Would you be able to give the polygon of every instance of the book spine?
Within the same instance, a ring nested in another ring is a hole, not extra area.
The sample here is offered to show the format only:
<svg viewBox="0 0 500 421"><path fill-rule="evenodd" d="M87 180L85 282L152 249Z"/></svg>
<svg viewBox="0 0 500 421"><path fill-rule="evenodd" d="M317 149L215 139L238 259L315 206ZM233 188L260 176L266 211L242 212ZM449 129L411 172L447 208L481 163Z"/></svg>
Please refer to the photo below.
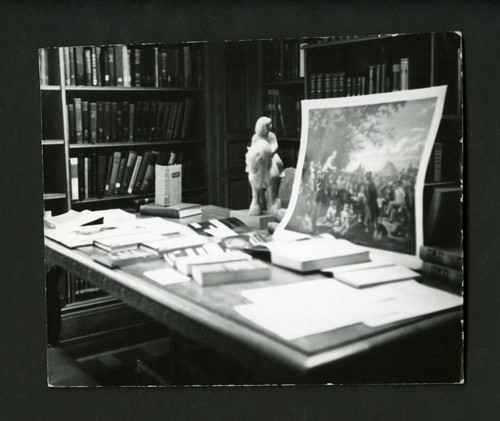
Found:
<svg viewBox="0 0 500 421"><path fill-rule="evenodd" d="M81 101L81 105L82 111L81 109L82 119L83 144L84 143L89 143L90 139L90 135L89 114L89 105L88 101Z"/></svg>
<svg viewBox="0 0 500 421"><path fill-rule="evenodd" d="M88 160L88 196L91 197L96 197L96 184L97 162L97 158L96 153L92 153Z"/></svg>
<svg viewBox="0 0 500 421"><path fill-rule="evenodd" d="M139 87L142 86L142 50L139 48L134 48L133 51L133 86Z"/></svg>
<svg viewBox="0 0 500 421"><path fill-rule="evenodd" d="M375 82L376 78L375 73L375 67L374 65L370 65L368 68L368 94L372 94L376 93L376 89Z"/></svg>
<svg viewBox="0 0 500 421"><path fill-rule="evenodd" d="M433 176L434 182L441 182L442 180L442 164L443 148L443 144L437 141L434 145L433 156Z"/></svg>
<svg viewBox="0 0 500 421"><path fill-rule="evenodd" d="M102 59L101 57L102 51L101 47L96 46L94 51L95 55L96 78L97 87L98 86L102 86L102 67L101 62L102 64Z"/></svg>
<svg viewBox="0 0 500 421"><path fill-rule="evenodd" d="M84 85L87 86L92 86L92 64L91 49L89 48L85 48L84 51Z"/></svg>
<svg viewBox="0 0 500 421"><path fill-rule="evenodd" d="M158 111L158 101L152 101L151 103L149 116L148 117L148 136L147 140L149 141L153 141L155 140L156 132L156 123Z"/></svg>
<svg viewBox="0 0 500 421"><path fill-rule="evenodd" d="M89 184L90 180L89 175L89 168L90 166L89 161L89 157L84 157L84 198L87 199L89 198Z"/></svg>
<svg viewBox="0 0 500 421"><path fill-rule="evenodd" d="M153 62L154 70L154 87L158 87L160 86L160 82L159 57L159 48L157 47L153 47L153 52L154 64Z"/></svg>
<svg viewBox="0 0 500 421"><path fill-rule="evenodd" d="M68 47L63 47L64 68L65 82L67 86L71 84L70 77L70 67L69 52L70 48Z"/></svg>
<svg viewBox="0 0 500 421"><path fill-rule="evenodd" d="M130 105L128 101L123 101L121 105L120 113L121 115L121 141L126 142L129 140L129 129Z"/></svg>
<svg viewBox="0 0 500 421"><path fill-rule="evenodd" d="M69 143L74 144L72 143L76 143L75 119L75 111L74 104L67 104L68 124L68 135Z"/></svg>
<svg viewBox="0 0 500 421"><path fill-rule="evenodd" d="M155 171L155 166L158 160L159 152L153 151L150 156L149 162L140 188L140 192L145 193L150 191L154 185Z"/></svg>
<svg viewBox="0 0 500 421"><path fill-rule="evenodd" d="M96 192L96 198L100 198L104 197L105 193L106 178L107 172L107 167L108 157L105 155L99 155L97 159Z"/></svg>
<svg viewBox="0 0 500 421"><path fill-rule="evenodd" d="M97 134L98 136L97 129L97 103L90 103L90 143L94 144L97 143Z"/></svg>
<svg viewBox="0 0 500 421"><path fill-rule="evenodd" d="M103 141L106 142L110 142L111 140L111 103L108 101L104 101L104 125L103 129L104 133L104 137Z"/></svg>
<svg viewBox="0 0 500 421"><path fill-rule="evenodd" d="M84 63L84 58L83 47L76 47L74 48L75 56L75 79L76 85L81 86L85 85Z"/></svg>
<svg viewBox="0 0 500 421"><path fill-rule="evenodd" d="M123 178L123 181L120 189L119 194L125 194L127 193L130 182L137 158L138 155L136 151L130 151L128 157Z"/></svg>
<svg viewBox="0 0 500 421"><path fill-rule="evenodd" d="M114 152L113 156L113 160L109 184L109 188L107 194L108 195L113 195L117 177L118 171L120 165L121 157L121 152L116 151L118 152Z"/></svg>
<svg viewBox="0 0 500 421"><path fill-rule="evenodd" d="M156 119L154 137L154 141L160 141L161 139L162 129L162 125L164 117L165 109L165 102L161 100L158 104L158 109Z"/></svg>
<svg viewBox="0 0 500 421"><path fill-rule="evenodd" d="M98 86L98 81L97 62L97 58L96 47L92 47L90 51L91 55L91 75L92 81L91 85L94 86Z"/></svg>
<svg viewBox="0 0 500 421"><path fill-rule="evenodd" d="M126 47L128 46L122 46L123 51L122 54L122 62L123 72L124 86L126 87L130 87L132 86L131 81L131 76L130 55L130 50Z"/></svg>
<svg viewBox="0 0 500 421"><path fill-rule="evenodd" d="M401 72L400 76L401 80L401 90L408 90L409 88L409 70L410 72L409 65L409 58L401 58L400 65L400 72Z"/></svg>
<svg viewBox="0 0 500 421"><path fill-rule="evenodd" d="M463 261L463 257L459 254L452 252L447 251L428 246L421 246L419 254L421 259L425 262L435 264L446 267L451 269L460 270L462 269Z"/></svg>
<svg viewBox="0 0 500 421"><path fill-rule="evenodd" d="M131 142L135 141L134 140L134 131L135 111L135 104L130 102L129 107L129 120L128 118L129 125L128 132L129 138L127 139Z"/></svg>
<svg viewBox="0 0 500 421"><path fill-rule="evenodd" d="M98 101L96 106L97 114L97 143L101 143L104 142L104 127L105 123L104 114L104 104L102 101Z"/></svg>
<svg viewBox="0 0 500 421"><path fill-rule="evenodd" d="M392 66L392 91L397 91L401 90L401 68L400 63L394 63Z"/></svg>
<svg viewBox="0 0 500 421"><path fill-rule="evenodd" d="M49 67L47 54L48 54L47 50L43 48L39 50L39 69L40 81L40 85L44 86L45 85L49 85Z"/></svg>
<svg viewBox="0 0 500 421"><path fill-rule="evenodd" d="M116 46L114 47L115 57L115 68L116 86L124 86L123 57L123 51L122 46Z"/></svg>
<svg viewBox="0 0 500 421"><path fill-rule="evenodd" d="M156 205L150 206L149 204L145 204L140 206L140 212L142 215L153 216L157 216L171 218L179 218L179 212L178 210L160 206L154 206Z"/></svg>
<svg viewBox="0 0 500 421"><path fill-rule="evenodd" d="M141 188L144 177L148 167L151 154L151 150L144 153L144 154L139 171L137 177L136 182L133 188L133 194L136 194L140 192L140 188Z"/></svg>
<svg viewBox="0 0 500 421"><path fill-rule="evenodd" d="M76 157L71 157L70 159L70 163L71 185L71 199L74 200L78 200L79 198L79 190L78 169L78 158Z"/></svg>
<svg viewBox="0 0 500 421"><path fill-rule="evenodd" d="M138 173L142 163L143 157L142 155L138 155L135 163L131 178L129 184L127 192L128 194L132 194L137 179Z"/></svg>
<svg viewBox="0 0 500 421"><path fill-rule="evenodd" d="M105 195L109 195L110 187L110 182L112 170L114 160L114 156L113 154L108 157L107 162L106 178L105 187Z"/></svg>
<svg viewBox="0 0 500 421"><path fill-rule="evenodd" d="M108 65L109 77L110 86L116 86L116 77L115 56L115 50L113 46L109 46L107 50Z"/></svg>
<svg viewBox="0 0 500 421"><path fill-rule="evenodd" d="M424 261L422 268L424 277L428 277L430 279L438 281L442 281L451 284L456 285L460 285L463 281L463 274L461 270L453 269L432 263Z"/></svg>
<svg viewBox="0 0 500 421"><path fill-rule="evenodd" d="M121 157L119 166L118 168L116 180L113 194L118 195L120 192L126 164L128 160L128 157Z"/></svg>
<svg viewBox="0 0 500 421"><path fill-rule="evenodd" d="M109 63L109 57L108 47L104 47L101 52L101 56L102 78L102 85L105 86L110 86L111 84L110 78Z"/></svg>
<svg viewBox="0 0 500 421"><path fill-rule="evenodd" d="M115 142L119 141L118 132L118 103L114 101L111 104L110 112L111 114L110 137L111 142Z"/></svg>
<svg viewBox="0 0 500 421"><path fill-rule="evenodd" d="M79 144L83 143L83 138L82 117L82 103L81 98L74 98L75 121L75 135L76 143L80 143Z"/></svg>

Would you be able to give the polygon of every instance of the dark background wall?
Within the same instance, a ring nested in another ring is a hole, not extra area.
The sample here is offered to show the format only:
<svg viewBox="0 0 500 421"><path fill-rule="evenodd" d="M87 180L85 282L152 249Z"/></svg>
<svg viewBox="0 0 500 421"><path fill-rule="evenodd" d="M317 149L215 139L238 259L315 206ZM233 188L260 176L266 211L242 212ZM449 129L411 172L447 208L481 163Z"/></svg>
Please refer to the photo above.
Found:
<svg viewBox="0 0 500 421"><path fill-rule="evenodd" d="M1 380L0 411L9 413L6 419L62 419L123 419L154 418L185 419L188 413L195 419L231 419L242 418L311 420L320 418L371 419L494 419L495 383L500 372L497 351L499 347L498 318L499 282L495 263L499 239L498 208L499 117L500 7L493 2L453 1L420 1L409 4L395 1L236 1L89 1L72 2L4 1L0 6L0 128L0 225L0 283ZM436 385L431 386L243 388L85 390L48 390L45 378L45 309L43 275L43 246L40 126L37 48L73 45L201 40L229 40L305 36L352 35L386 33L462 30L464 38L465 92L465 152L467 300L466 341L466 384L462 386Z"/></svg>

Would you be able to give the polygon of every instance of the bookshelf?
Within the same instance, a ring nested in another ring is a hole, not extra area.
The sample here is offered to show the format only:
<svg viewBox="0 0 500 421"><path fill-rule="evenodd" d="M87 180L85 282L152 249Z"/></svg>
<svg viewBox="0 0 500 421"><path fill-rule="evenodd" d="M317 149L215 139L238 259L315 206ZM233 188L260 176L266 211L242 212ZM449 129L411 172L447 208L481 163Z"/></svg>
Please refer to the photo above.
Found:
<svg viewBox="0 0 500 421"><path fill-rule="evenodd" d="M114 158L118 159L116 174L118 180L130 177L135 165L140 168L134 155L142 157L142 165L148 168L145 157L149 157L149 172L154 171L154 163L167 162L175 153L175 163L183 163L183 200L205 204L209 202L207 156L209 145L206 121L207 117L205 78L205 43L186 43L178 44L48 48L40 50L40 60L42 119L42 142L44 162L44 207L56 214L72 209L97 209L112 206L131 208L133 199L154 196L152 185L124 189L123 183L116 183L103 193L101 184L112 182ZM127 163L131 169L127 175ZM118 173L120 165L125 169Z"/></svg>
<svg viewBox="0 0 500 421"><path fill-rule="evenodd" d="M302 47L311 41L304 39L278 40L264 41L263 48L263 79L264 113L271 118L273 127L280 146L280 155L285 167L295 167L297 162L301 123L300 102L304 97L305 87L304 58L304 51Z"/></svg>

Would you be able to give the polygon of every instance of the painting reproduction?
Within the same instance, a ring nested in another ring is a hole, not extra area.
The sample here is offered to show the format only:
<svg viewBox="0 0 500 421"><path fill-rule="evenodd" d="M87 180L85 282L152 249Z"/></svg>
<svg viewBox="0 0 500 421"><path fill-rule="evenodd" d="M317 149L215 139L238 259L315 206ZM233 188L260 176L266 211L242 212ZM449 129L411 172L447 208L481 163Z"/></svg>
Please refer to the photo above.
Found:
<svg viewBox="0 0 500 421"><path fill-rule="evenodd" d="M280 228L314 235L328 233L370 248L412 256L417 255L423 236L422 209L422 196L425 173L441 117L446 87L434 87L423 89L387 93L376 95L329 99L307 100L302 102L302 136L296 175L290 205Z"/></svg>

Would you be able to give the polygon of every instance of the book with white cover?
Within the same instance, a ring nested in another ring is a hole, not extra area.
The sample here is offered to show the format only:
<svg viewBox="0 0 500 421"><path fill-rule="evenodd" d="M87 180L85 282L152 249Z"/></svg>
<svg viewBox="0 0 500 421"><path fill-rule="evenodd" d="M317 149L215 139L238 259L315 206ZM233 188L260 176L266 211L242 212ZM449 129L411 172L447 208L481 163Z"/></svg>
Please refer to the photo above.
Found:
<svg viewBox="0 0 500 421"><path fill-rule="evenodd" d="M211 286L231 283L235 283L269 279L270 275L270 270L269 265L259 260L254 259L252 260L242 260L223 263L217 263L193 266L192 271L192 277L200 286Z"/></svg>
<svg viewBox="0 0 500 421"><path fill-rule="evenodd" d="M420 274L403 266L395 265L390 266L344 272L335 275L335 279L357 288L379 285L386 283L412 279L420 277Z"/></svg>
<svg viewBox="0 0 500 421"><path fill-rule="evenodd" d="M187 275L192 275L192 267L199 265L203 265L215 263L222 263L245 260L250 260L253 258L251 256L245 253L238 251L232 251L213 255L208 254L206 255L197 255L181 257L177 259L175 263L176 269L183 273Z"/></svg>
<svg viewBox="0 0 500 421"><path fill-rule="evenodd" d="M305 272L323 269L327 267L365 262L369 261L369 253L367 249L342 239L336 239L332 236L326 235L303 240L288 242L277 241L264 244L271 251L271 260L273 264L281 266L301 272Z"/></svg>
<svg viewBox="0 0 500 421"><path fill-rule="evenodd" d="M169 236L162 239L151 241L147 241L140 244L140 248L148 249L153 251L159 254L167 253L173 250L181 249L203 245L209 241L208 237L203 236L199 235L181 235L177 236Z"/></svg>

